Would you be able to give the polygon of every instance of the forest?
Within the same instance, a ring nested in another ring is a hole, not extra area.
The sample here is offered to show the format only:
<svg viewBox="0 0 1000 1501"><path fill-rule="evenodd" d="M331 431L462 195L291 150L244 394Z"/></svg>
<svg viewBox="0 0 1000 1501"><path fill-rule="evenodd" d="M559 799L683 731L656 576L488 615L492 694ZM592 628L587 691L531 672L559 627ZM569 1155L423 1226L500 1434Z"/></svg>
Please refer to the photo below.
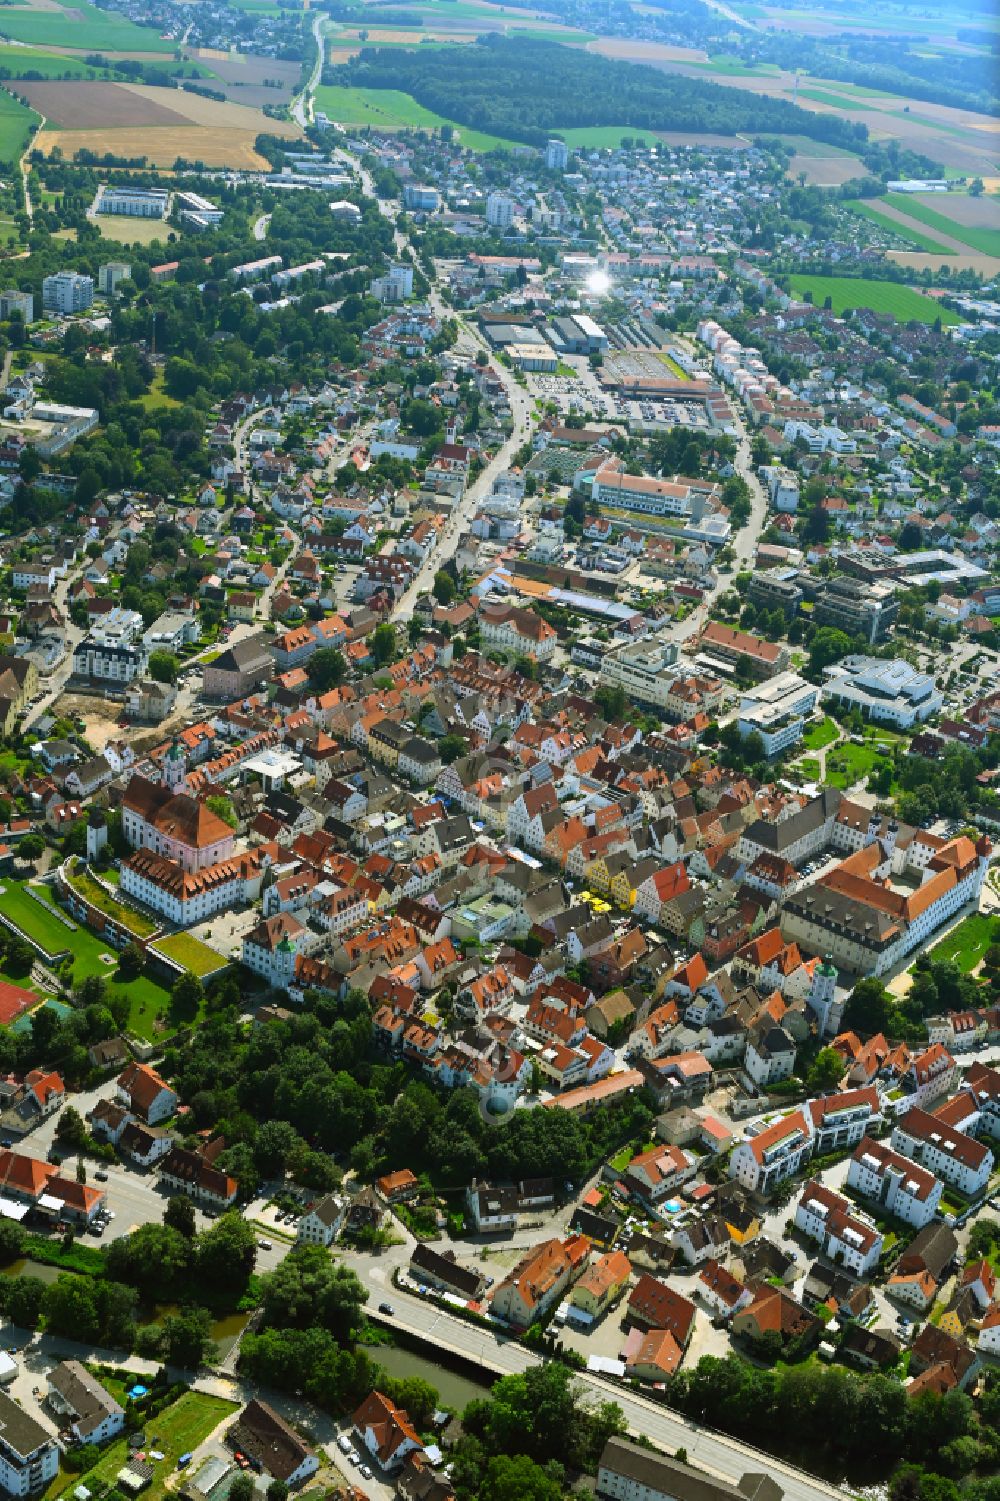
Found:
<svg viewBox="0 0 1000 1501"><path fill-rule="evenodd" d="M637 129L732 134L736 132L784 132L807 136L848 149L856 149L868 139L866 129L836 116L812 113L790 103L663 72L653 67L615 61L548 41L503 38L495 35L479 38L475 44L435 49L366 49L348 64L324 70L324 81L337 85L401 90L412 94L420 104L452 121L540 147L554 130L601 125L628 125Z"/></svg>

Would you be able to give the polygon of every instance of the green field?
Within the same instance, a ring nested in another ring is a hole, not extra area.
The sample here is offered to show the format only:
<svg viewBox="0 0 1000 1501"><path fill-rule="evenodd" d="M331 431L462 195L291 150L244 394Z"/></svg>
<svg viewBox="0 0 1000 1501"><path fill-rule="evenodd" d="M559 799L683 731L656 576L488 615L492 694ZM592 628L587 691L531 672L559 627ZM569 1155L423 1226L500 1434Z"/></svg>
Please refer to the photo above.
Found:
<svg viewBox="0 0 1000 1501"><path fill-rule="evenodd" d="M911 228L881 213L868 202L860 200L848 200L844 205L847 209L929 253L947 255L956 253L915 227Z"/></svg>
<svg viewBox="0 0 1000 1501"><path fill-rule="evenodd" d="M316 106L332 120L348 126L369 126L377 130L391 131L410 128L434 130L451 123L456 135L468 149L483 152L514 144L495 136L489 135L449 121L422 106L409 94L396 90L320 85L315 92Z"/></svg>
<svg viewBox="0 0 1000 1501"><path fill-rule="evenodd" d="M962 972L969 973L978 965L991 943L996 921L984 914L976 913L966 918L945 938L930 950L930 957L935 960L952 960Z"/></svg>
<svg viewBox="0 0 1000 1501"><path fill-rule="evenodd" d="M933 299L896 282L867 278L849 278L808 274L794 274L789 279L792 292L800 297L811 291L814 304L821 308L829 295L834 314L840 315L849 308L861 307L889 315L902 322L914 321L932 323L940 317L942 324L953 324L960 321L956 315Z"/></svg>
<svg viewBox="0 0 1000 1501"><path fill-rule="evenodd" d="M556 128L555 133L563 139L571 148L586 149L614 149L619 147L623 139L642 140L649 144L657 140L657 132L626 125L620 126L600 126L578 127L564 129Z"/></svg>
<svg viewBox="0 0 1000 1501"><path fill-rule="evenodd" d="M207 945L187 933L177 933L158 940L152 947L200 978L218 971L226 966L227 961Z"/></svg>
<svg viewBox="0 0 1000 1501"><path fill-rule="evenodd" d="M886 758L881 755L870 745L859 746L847 744L833 748L826 755L826 780L829 785L842 789L849 788L885 764Z"/></svg>
<svg viewBox="0 0 1000 1501"><path fill-rule="evenodd" d="M69 47L85 52L128 52L173 53L175 42L161 39L156 29L142 27L125 18L102 11L85 0L75 0L70 8L49 11L5 8L0 19L0 33L7 38L34 46L56 46Z"/></svg>
<svg viewBox="0 0 1000 1501"><path fill-rule="evenodd" d="M142 1493L147 1501L154 1501L165 1494L168 1480L176 1480L176 1462L180 1456L194 1449L205 1440L222 1421L237 1411L239 1404L189 1389L151 1421L155 1431L157 1451L165 1456L161 1461L152 1461L155 1471L151 1485ZM97 1464L82 1476L74 1476L71 1487L64 1493L69 1496L81 1482L92 1492L97 1484L102 1492L114 1487L116 1478L128 1457L127 1439L121 1438L104 1449Z"/></svg>
<svg viewBox="0 0 1000 1501"><path fill-rule="evenodd" d="M989 255L1000 256L1000 230L986 227L969 227L920 202L916 202L911 194L887 194L884 202L930 228L949 235L971 249ZM942 195L943 201L947 204L947 195Z"/></svg>
<svg viewBox="0 0 1000 1501"><path fill-rule="evenodd" d="M28 142L32 129L41 119L37 114L5 91L0 90L0 163L14 165L20 158Z"/></svg>
<svg viewBox="0 0 1000 1501"><path fill-rule="evenodd" d="M783 134L779 136L767 135L760 138L768 142L780 141L800 155L822 159L831 158L840 158L857 159L854 152L804 136Z"/></svg>

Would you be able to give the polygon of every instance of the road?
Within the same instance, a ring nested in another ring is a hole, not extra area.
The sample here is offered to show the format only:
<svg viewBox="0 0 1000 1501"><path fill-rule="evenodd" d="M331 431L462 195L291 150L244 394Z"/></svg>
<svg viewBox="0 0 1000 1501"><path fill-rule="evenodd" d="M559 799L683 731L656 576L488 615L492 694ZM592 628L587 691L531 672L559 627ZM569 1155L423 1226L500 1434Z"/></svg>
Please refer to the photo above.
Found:
<svg viewBox="0 0 1000 1501"><path fill-rule="evenodd" d="M263 213L255 220L252 231L254 239L261 242L265 239L270 221L272 217L270 213Z"/></svg>
<svg viewBox="0 0 1000 1501"><path fill-rule="evenodd" d="M82 570L78 568L69 572L65 578L57 580L52 601L64 617L65 625L60 633L66 645L65 655L49 676L42 674L45 684L42 698L25 715L21 725L22 733L27 731L34 722L48 710L64 690L72 674L73 657L76 649L86 633L73 623L69 614L68 591Z"/></svg>
<svg viewBox="0 0 1000 1501"><path fill-rule="evenodd" d="M753 1448L689 1421L654 1401L585 1371L574 1376L594 1401L615 1401L622 1409L631 1433L648 1437L655 1445L672 1453L683 1446L691 1463L735 1485L748 1470L762 1469L780 1481L787 1501L824 1501L841 1493L828 1484ZM388 1267L364 1268L351 1264L371 1286L372 1296L366 1311L369 1318L390 1325L401 1322L408 1331L440 1349L448 1349L500 1374L517 1374L542 1363L542 1357L511 1340L447 1314L430 1302L391 1285ZM378 1301L390 1293L395 1318L378 1313ZM374 1270L381 1274L375 1282Z"/></svg>
<svg viewBox="0 0 1000 1501"><path fill-rule="evenodd" d="M314 67L302 90L291 106L292 118L304 129L313 121L313 96L316 88L320 81L324 58L323 34L326 18L317 14L312 29L317 51Z"/></svg>

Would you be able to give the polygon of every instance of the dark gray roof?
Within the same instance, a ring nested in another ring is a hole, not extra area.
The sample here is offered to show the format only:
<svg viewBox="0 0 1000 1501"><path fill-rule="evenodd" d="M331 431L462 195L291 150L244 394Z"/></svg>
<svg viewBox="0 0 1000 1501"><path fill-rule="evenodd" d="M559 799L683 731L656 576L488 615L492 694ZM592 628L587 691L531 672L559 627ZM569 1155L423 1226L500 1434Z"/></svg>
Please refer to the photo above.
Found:
<svg viewBox="0 0 1000 1501"><path fill-rule="evenodd" d="M642 1447L626 1439L613 1437L606 1444L599 1465L598 1490L600 1494L600 1471L608 1471L625 1476L637 1484L679 1501L781 1501L783 1490L776 1482L765 1474L750 1472L744 1474L737 1486L716 1479L677 1460Z"/></svg>

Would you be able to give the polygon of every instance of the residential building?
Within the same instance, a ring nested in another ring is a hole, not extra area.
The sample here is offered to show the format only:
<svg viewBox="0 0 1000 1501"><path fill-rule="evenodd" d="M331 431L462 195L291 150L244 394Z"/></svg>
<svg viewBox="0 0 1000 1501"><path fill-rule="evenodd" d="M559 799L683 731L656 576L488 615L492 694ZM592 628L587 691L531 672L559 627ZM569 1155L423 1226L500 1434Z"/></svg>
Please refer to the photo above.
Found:
<svg viewBox="0 0 1000 1501"><path fill-rule="evenodd" d="M43 1491L55 1477L59 1468L59 1450L55 1438L6 1393L0 1390L0 1486L7 1494L18 1497L27 1497Z"/></svg>
<svg viewBox="0 0 1000 1501"><path fill-rule="evenodd" d="M526 656L535 661L544 662L551 660L558 640L555 630L535 612L503 604L483 604L479 611L481 639L484 648L512 653L517 656Z"/></svg>
<svg viewBox="0 0 1000 1501"><path fill-rule="evenodd" d="M155 1125L173 1116L177 1109L178 1095L149 1065L133 1061L125 1068L116 1081L116 1098L134 1114L150 1125Z"/></svg>
<svg viewBox="0 0 1000 1501"><path fill-rule="evenodd" d="M111 185L103 184L99 187L95 210L97 214L158 219L164 219L169 212L170 194L164 189L143 189L120 184Z"/></svg>
<svg viewBox="0 0 1000 1501"><path fill-rule="evenodd" d="M34 320L34 299L32 294L14 289L9 289L0 293L0 321L9 321L13 315L20 315L22 323L26 326L31 324Z"/></svg>
<svg viewBox="0 0 1000 1501"><path fill-rule="evenodd" d="M578 1280L571 1293L570 1302L591 1319L599 1318L617 1299L629 1282L632 1269L627 1256L621 1250L615 1250L597 1258Z"/></svg>
<svg viewBox="0 0 1000 1501"><path fill-rule="evenodd" d="M227 1435L227 1442L232 1448L245 1454L261 1469L290 1488L296 1487L319 1469L319 1456L291 1426L265 1402L255 1399L248 1403Z"/></svg>
<svg viewBox="0 0 1000 1501"><path fill-rule="evenodd" d="M551 1239L540 1243L527 1252L493 1291L492 1306L494 1314L517 1328L526 1328L539 1319L559 1301L587 1259L587 1243L581 1236L565 1241Z"/></svg>
<svg viewBox="0 0 1000 1501"><path fill-rule="evenodd" d="M46 1379L49 1406L61 1417L80 1444L101 1444L117 1435L124 1428L125 1410L96 1378L77 1360L70 1358L48 1372Z"/></svg>
<svg viewBox="0 0 1000 1501"><path fill-rule="evenodd" d="M344 1222L346 1206L345 1201L335 1194L330 1193L317 1200L299 1219L296 1229L297 1241L301 1244L317 1244L329 1248L336 1239Z"/></svg>
<svg viewBox="0 0 1000 1501"><path fill-rule="evenodd" d="M787 669L790 659L787 647L779 643L772 643L742 631L711 620L704 628L700 637L700 651L712 662L717 661L726 669L735 669L743 665L754 676L761 679L771 678Z"/></svg>
<svg viewBox="0 0 1000 1501"><path fill-rule="evenodd" d="M44 278L42 283L43 309L65 315L84 311L94 303L94 282L92 277L66 270L58 272Z"/></svg>
<svg viewBox="0 0 1000 1501"><path fill-rule="evenodd" d="M994 1164L994 1155L988 1147L962 1132L945 1125L938 1117L918 1108L912 1108L899 1119L892 1133L891 1144L894 1149L922 1166L968 1198L975 1198L987 1186Z"/></svg>
<svg viewBox="0 0 1000 1501"><path fill-rule="evenodd" d="M849 1200L824 1186L820 1180L812 1179L803 1189L795 1213L795 1227L819 1244L825 1255L860 1278L869 1276L876 1268L882 1251L883 1239L873 1221L856 1210Z"/></svg>
<svg viewBox="0 0 1000 1501"><path fill-rule="evenodd" d="M730 1176L751 1192L766 1198L781 1182L797 1173L808 1162L813 1150L813 1135L810 1121L803 1110L797 1109L739 1143L730 1157Z"/></svg>
<svg viewBox="0 0 1000 1501"><path fill-rule="evenodd" d="M423 1446L406 1410L395 1405L387 1396L373 1390L353 1415L352 1426L364 1451L376 1461L382 1471L392 1474L401 1468L408 1455L422 1451Z"/></svg>
<svg viewBox="0 0 1000 1501"><path fill-rule="evenodd" d="M129 263L115 261L101 264L98 269L98 289L104 296L113 296L117 290L119 283L131 277L131 267Z"/></svg>
<svg viewBox="0 0 1000 1501"><path fill-rule="evenodd" d="M862 1197L889 1214L919 1229L932 1222L938 1209L944 1186L935 1175L883 1143L865 1137L858 1146L849 1165L846 1183Z"/></svg>

